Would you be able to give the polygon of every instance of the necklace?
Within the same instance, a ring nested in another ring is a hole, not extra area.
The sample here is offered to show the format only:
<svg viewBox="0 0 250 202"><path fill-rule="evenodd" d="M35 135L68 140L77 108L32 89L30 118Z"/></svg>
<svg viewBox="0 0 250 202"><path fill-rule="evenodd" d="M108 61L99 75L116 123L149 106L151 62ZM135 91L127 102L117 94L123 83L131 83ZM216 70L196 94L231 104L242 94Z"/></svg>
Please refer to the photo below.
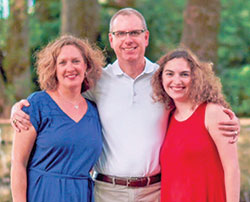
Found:
<svg viewBox="0 0 250 202"><path fill-rule="evenodd" d="M78 110L79 108L79 106L82 101L82 99L77 103L79 104L75 104L69 101L61 94L59 90L58 91L59 96L63 98L63 100L72 105L73 105L74 109Z"/></svg>

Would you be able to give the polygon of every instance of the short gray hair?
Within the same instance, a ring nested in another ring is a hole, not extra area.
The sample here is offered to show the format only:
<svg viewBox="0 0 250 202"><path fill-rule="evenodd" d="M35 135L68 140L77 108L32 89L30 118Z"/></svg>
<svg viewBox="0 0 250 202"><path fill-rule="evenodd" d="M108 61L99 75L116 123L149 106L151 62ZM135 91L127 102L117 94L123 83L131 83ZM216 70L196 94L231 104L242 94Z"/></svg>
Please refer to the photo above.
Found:
<svg viewBox="0 0 250 202"><path fill-rule="evenodd" d="M111 33L113 30L113 23L116 18L120 15L126 16L125 15L131 16L129 15L135 15L140 18L140 19L142 23L143 29L147 30L147 25L145 19L142 14L138 11L132 8L124 8L122 9L121 9L115 13L112 17L110 21L109 30Z"/></svg>

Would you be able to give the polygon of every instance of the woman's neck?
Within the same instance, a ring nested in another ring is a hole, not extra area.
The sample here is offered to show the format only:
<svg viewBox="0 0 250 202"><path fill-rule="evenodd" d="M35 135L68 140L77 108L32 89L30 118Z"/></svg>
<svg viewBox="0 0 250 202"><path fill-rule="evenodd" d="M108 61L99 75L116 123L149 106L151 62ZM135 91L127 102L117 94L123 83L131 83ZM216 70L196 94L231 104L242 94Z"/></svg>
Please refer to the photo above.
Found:
<svg viewBox="0 0 250 202"><path fill-rule="evenodd" d="M81 94L80 89L75 89L77 88L71 89L66 89L58 87L55 91L50 91L50 95L51 94L55 96L60 100L63 101L63 100L67 102L72 103L74 105L79 105L79 104L82 100L83 98Z"/></svg>
<svg viewBox="0 0 250 202"><path fill-rule="evenodd" d="M195 105L191 102L175 102L175 106L176 108L174 114L176 119L180 121L186 120L187 119L191 116L198 106L198 104Z"/></svg>
<svg viewBox="0 0 250 202"><path fill-rule="evenodd" d="M72 89L65 89L59 88L54 92L57 92L59 95L69 99L72 100L78 99L81 95L80 89L74 89L76 88Z"/></svg>

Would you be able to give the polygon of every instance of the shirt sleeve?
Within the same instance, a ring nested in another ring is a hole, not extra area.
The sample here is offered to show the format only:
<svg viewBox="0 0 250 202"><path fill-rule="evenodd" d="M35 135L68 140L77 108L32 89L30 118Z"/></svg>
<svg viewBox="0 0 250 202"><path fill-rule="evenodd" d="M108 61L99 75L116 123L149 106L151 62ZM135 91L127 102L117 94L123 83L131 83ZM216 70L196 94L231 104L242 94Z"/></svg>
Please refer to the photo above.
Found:
<svg viewBox="0 0 250 202"><path fill-rule="evenodd" d="M40 105L38 97L35 93L34 93L30 95L27 99L30 104L30 106L26 107L25 105L22 109L23 111L30 116L30 121L31 123L34 127L37 132L39 131L39 127L41 122L40 113L41 115L40 110Z"/></svg>
<svg viewBox="0 0 250 202"><path fill-rule="evenodd" d="M94 91L94 87L93 89L90 89L86 91L83 93L82 94L83 97L92 101L95 102L95 98L94 93L95 95Z"/></svg>

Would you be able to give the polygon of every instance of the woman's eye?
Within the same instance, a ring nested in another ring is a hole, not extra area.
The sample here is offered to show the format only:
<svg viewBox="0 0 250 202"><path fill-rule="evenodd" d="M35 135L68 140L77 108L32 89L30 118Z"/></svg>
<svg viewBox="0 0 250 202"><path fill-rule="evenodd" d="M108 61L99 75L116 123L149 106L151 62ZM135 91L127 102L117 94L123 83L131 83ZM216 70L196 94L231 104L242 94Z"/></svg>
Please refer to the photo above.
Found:
<svg viewBox="0 0 250 202"><path fill-rule="evenodd" d="M63 64L67 63L64 61L60 61L59 64L63 65Z"/></svg>
<svg viewBox="0 0 250 202"><path fill-rule="evenodd" d="M189 77L190 74L188 73L182 73L181 76L185 77Z"/></svg>
<svg viewBox="0 0 250 202"><path fill-rule="evenodd" d="M76 64L80 62L80 60L73 60L74 61L72 62Z"/></svg>
<svg viewBox="0 0 250 202"><path fill-rule="evenodd" d="M167 73L164 75L171 76L173 75L173 73L169 73L171 72Z"/></svg>

